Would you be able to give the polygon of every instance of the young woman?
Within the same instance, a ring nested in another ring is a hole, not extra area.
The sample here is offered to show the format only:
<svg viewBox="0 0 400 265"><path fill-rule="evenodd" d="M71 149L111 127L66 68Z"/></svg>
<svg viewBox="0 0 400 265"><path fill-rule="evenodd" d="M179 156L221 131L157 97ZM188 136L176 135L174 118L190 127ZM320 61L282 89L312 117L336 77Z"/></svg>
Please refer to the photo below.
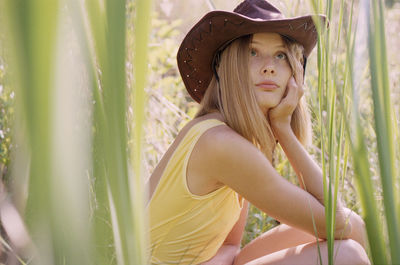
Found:
<svg viewBox="0 0 400 265"><path fill-rule="evenodd" d="M321 170L304 148L309 138L310 124L309 117L303 101L303 75L307 58L316 43L317 34L311 16L284 18L280 11L264 0L246 0L232 12L216 11L210 12L198 22L186 36L178 52L178 66L189 94L202 105L196 117L183 128L156 168L149 181L150 195L148 209L150 218L151 264L319 264L318 245L322 256L323 263L327 264L327 250L325 216L325 208L323 198L323 176ZM336 214L335 239L335 264L370 264L365 251L366 245L363 220L338 203ZM240 249L240 244L246 220L248 201L282 223ZM292 184L278 174L272 164L274 148L279 142L300 181L301 187ZM323 24L326 18L318 16Z"/></svg>

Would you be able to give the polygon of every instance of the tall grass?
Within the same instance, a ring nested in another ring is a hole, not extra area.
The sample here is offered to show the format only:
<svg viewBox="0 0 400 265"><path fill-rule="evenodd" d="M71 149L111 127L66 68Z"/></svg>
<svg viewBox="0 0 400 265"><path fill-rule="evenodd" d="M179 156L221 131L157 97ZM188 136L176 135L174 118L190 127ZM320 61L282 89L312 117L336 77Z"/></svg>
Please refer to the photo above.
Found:
<svg viewBox="0 0 400 265"><path fill-rule="evenodd" d="M380 178L382 187L384 210L384 221L383 226L387 231L390 253L384 245L380 247L386 249L383 255L375 254L375 258L384 260L384 256L389 256L389 262L396 264L400 263L400 254L398 251L400 248L400 207L398 198L399 194L399 179L395 174L396 170L394 150L394 132L393 123L396 127L396 120L392 117L393 109L391 101L388 73L388 68L386 46L386 42L384 14L384 3L380 0L372 0L370 6L369 2L365 2L367 12L365 14L370 16L368 23L368 48L370 60L370 69L371 79L372 97L374 105L374 117L378 151L380 174ZM372 227L369 227L368 232L372 232ZM371 242L375 238L369 238ZM368 163L362 166L367 167Z"/></svg>
<svg viewBox="0 0 400 265"><path fill-rule="evenodd" d="M368 234L369 248L373 263L380 264L387 264L387 260L384 254L385 248L384 238L378 205L375 197L376 193L374 187L371 174L366 143L366 139L364 139L363 131L359 109L360 95L356 92L359 91L356 78L359 78L354 70L355 49L360 47L355 47L357 38L363 39L364 32L361 27L364 23L357 23L357 31L361 36L356 36L350 29L347 33L347 51L346 55L347 59L346 74L349 80L347 83L350 89L348 91L352 100L352 114L351 118L347 120L347 130L351 148L358 192L361 202L363 216ZM359 11L359 17L358 22L368 18L367 13L363 13L365 6L360 5ZM359 57L356 59L360 60L363 59ZM357 65L360 66L359 62Z"/></svg>
<svg viewBox="0 0 400 265"><path fill-rule="evenodd" d="M346 59L340 63L345 66L339 69L340 62L337 57L332 56L332 49L338 48L342 29L341 19L339 24L331 25L325 33L320 30L321 34L318 43L318 63L319 77L318 81L320 110L319 114L321 135L321 153L329 155L327 166L322 156L322 166L324 175L328 175L329 183L324 183L325 205L327 205L328 243L329 264L334 264L333 249L333 241L334 213L337 190L338 174L345 174L345 167L339 172L339 163L347 164L347 147L351 151L357 185L357 191L361 200L362 214L366 224L370 254L374 264L399 264L400 235L399 210L399 180L396 174L396 160L394 146L394 134L398 130L390 97L390 93L385 38L384 15L384 2L379 0L366 0L354 5L353 0L350 4L343 1L338 6L340 18L346 9L348 14L347 25L343 26L346 48ZM372 180L371 169L371 155L366 143L370 141L365 133L360 106L361 93L365 93L360 87L360 81L362 69L354 69L355 65L360 68L363 64L353 61L364 59L355 55L363 49L361 41L356 42L357 38L363 38L364 31L369 37L362 39L368 42L368 49L374 119L380 174L380 181L382 188L384 211L381 219L380 211L380 205L377 201L376 181ZM312 1L312 5L315 11L323 12L332 20L332 7L339 2L328 1L324 3L320 1ZM353 23L353 10L357 10L358 24ZM338 34L333 42L331 38L332 26ZM367 22L368 28L362 31L363 21ZM336 169L332 169L332 164L336 162ZM346 139L342 134L346 130ZM346 152L341 153L342 146ZM335 192L332 198L331 189ZM340 128L334 125L336 121ZM338 128L339 134L334 133ZM323 119L326 112L326 121ZM323 138L327 139L325 144ZM334 182L334 188L331 187Z"/></svg>
<svg viewBox="0 0 400 265"><path fill-rule="evenodd" d="M364 27L362 21L367 21L367 37L363 39L368 43L369 65L371 84L374 119L380 174L380 184L382 188L383 206L383 211L378 210L381 206L377 203L375 195L377 191L376 186L372 181L370 171L370 154L368 154L366 143L366 136L362 127L359 101L360 93L355 84L357 78L353 54L348 54L350 65L349 69L353 88L352 98L354 103L352 122L356 125L351 127L356 131L350 136L352 140L352 150L357 182L365 220L372 259L375 264L400 264L398 249L400 249L399 210L400 205L398 200L399 188L398 178L395 173L396 163L394 152L394 134L397 129L396 119L392 115L394 111L390 97L390 89L388 79L388 65L387 60L383 6L383 2L379 0L371 1L361 1L358 27Z"/></svg>
<svg viewBox="0 0 400 265"><path fill-rule="evenodd" d="M147 63L147 41L149 33L149 17L151 1L136 1L135 40L135 71L134 96L130 100L126 76L126 29L127 2L123 0L116 1L78 0L65 1L43 0L32 2L4 0L1 4L1 13L7 23L9 55L6 62L12 66L9 75L16 93L18 114L16 119L14 143L18 147L15 151L13 177L16 181L15 196L23 202L20 211L25 212L25 218L33 243L30 251L22 254L34 264L146 264L144 201L141 162L143 111L145 103L144 92ZM135 116L130 136L128 131L127 112L128 104L133 104ZM136 142L134 146L127 145L130 138ZM23 198L27 195L26 206Z"/></svg>
<svg viewBox="0 0 400 265"><path fill-rule="evenodd" d="M143 173L144 173L142 156L143 138L144 112L147 100L145 96L145 91L147 71L148 51L148 37L150 30L150 19L151 1L139 1L137 4L136 19L134 20L135 32L134 37L135 41L134 54L134 75L135 79L134 92L132 102L134 102L134 125L132 129L133 133L133 146L131 156L134 160L133 164L134 172L134 180L133 187L135 187L132 199L135 203L134 214L135 221L134 234L136 240L135 245L138 250L135 256L136 257L135 264L144 264L148 262L145 251L148 241L146 237L147 225L147 220L144 214L145 197L147 199L147 192L144 185Z"/></svg>
<svg viewBox="0 0 400 265"><path fill-rule="evenodd" d="M60 2L43 0L34 2L5 1L2 14L7 18L10 54L8 64L10 65L16 97L18 116L15 127L17 149L14 164L14 177L17 183L27 184L19 190L27 189L23 195L27 196L25 211L25 218L32 238L35 243L35 251L28 254L33 256L33 264L45 264L62 263L66 260L76 264L88 263L87 233L88 227L87 218L81 219L87 212L88 197L84 195L87 177L81 170L87 160L80 155L88 155L84 145L79 153L72 149L77 145L69 129L81 121L73 118L66 119L65 112L72 111L71 107L79 111L80 107L76 100L74 106L70 106L64 104L69 98L71 91L65 90L66 86L58 76L62 70L66 70L60 63L65 63L65 57L61 57L59 62L55 60L62 45L62 38L59 34L59 22L61 18L59 11ZM76 133L84 138L85 132Z"/></svg>
<svg viewBox="0 0 400 265"><path fill-rule="evenodd" d="M383 190L384 210L389 240L390 252L390 259L393 264L400 263L400 254L398 250L400 249L400 220L399 187L398 176L395 175L395 171L394 133L393 124L397 125L394 118L392 116L393 110L390 93L388 67L386 47L386 38L384 20L384 2L377 0L372 1L372 18L369 22L368 27L368 41L370 60L371 83L374 108L375 131L377 135L378 151L381 181Z"/></svg>
<svg viewBox="0 0 400 265"><path fill-rule="evenodd" d="M348 146L344 137L344 115L346 115L346 110L338 108L338 103L337 101L341 94L337 91L341 60L335 51L341 42L343 22L343 15L346 5L343 0L342 2L330 0L324 2L320 1L311 1L311 5L315 13L326 14L327 20L324 24L319 20L315 20L316 26L319 33L317 45L318 95L318 114L315 116L319 129L321 155L320 159L323 175L324 204L326 209L327 239L328 247L328 264L334 264L334 244L335 240L334 236L339 184L345 179L347 160L348 159L347 150ZM339 14L339 19L333 20L333 13Z"/></svg>
<svg viewBox="0 0 400 265"><path fill-rule="evenodd" d="M16 91L17 111L14 133L13 182L15 186L13 193L14 202L25 217L34 247L27 252L19 252L20 258L34 264L146 264L146 220L144 216L143 159L153 167L156 161L146 161L155 153L162 153L185 121L192 115L195 107L182 92L183 86L166 53L176 54L177 44L164 39L170 34L176 39L178 22L166 25L160 20L155 20L150 46L148 42L151 1L75 0L38 0L34 2L2 0L0 12L8 28L8 57L10 84ZM319 36L317 47L317 78L313 80L314 73L307 72L309 88L318 88L318 93L311 95L315 121L316 135L324 177L324 198L327 209L328 248L329 264L335 264L334 242L335 212L339 189L345 187L354 172L364 220L368 232L369 252L374 264L400 263L399 252L400 203L398 170L399 150L395 140L399 137L398 118L391 102L385 39L383 0L346 1L342 0L310 0L314 13L325 13L332 23L326 31L326 25L318 24ZM372 93L375 139L366 129L369 125L362 102ZM359 64L357 54L362 48L357 40L363 37L362 20L367 21L365 41L370 64ZM152 89L145 91L148 59L162 65L160 69L150 72ZM131 42L126 39L129 24L126 18L131 9L136 11L133 21L134 35ZM164 138L162 144L153 140L144 157L142 142L152 136ZM150 96L150 122L144 119L146 94ZM160 117L166 109L172 113L168 121ZM265 226L265 215L256 217L261 227ZM143 126L152 133L143 137ZM127 62L130 50L134 53L133 60ZM368 75L359 75L367 65ZM132 106L132 121L126 111ZM381 193L384 207L377 198ZM286 170L284 164L278 164L279 169ZM4 211L4 204L0 204L0 212ZM154 130L153 121L160 125ZM307 71L313 68L310 60ZM379 167L370 162L379 161ZM134 47L126 47L126 43L131 43ZM374 168L379 168L379 173L374 172Z"/></svg>
<svg viewBox="0 0 400 265"><path fill-rule="evenodd" d="M89 23L92 35L95 60L91 73L100 73L93 78L95 104L94 109L95 132L94 139L94 158L95 194L98 205L96 209L94 227L94 241L103 247L96 249L96 264L106 264L110 262L107 258L115 252L117 264L132 264L135 258L133 250L135 241L132 237L134 224L130 181L129 183L127 146L126 99L125 56L125 34L126 30L125 17L125 1L87 1L86 6L89 16Z"/></svg>

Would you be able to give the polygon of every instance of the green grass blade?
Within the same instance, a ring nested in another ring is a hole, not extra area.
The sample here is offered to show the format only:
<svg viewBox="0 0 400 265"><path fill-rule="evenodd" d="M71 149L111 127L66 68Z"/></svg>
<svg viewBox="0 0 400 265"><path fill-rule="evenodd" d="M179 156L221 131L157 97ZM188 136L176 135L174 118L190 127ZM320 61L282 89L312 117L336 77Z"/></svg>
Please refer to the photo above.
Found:
<svg viewBox="0 0 400 265"><path fill-rule="evenodd" d="M375 190L372 183L368 153L361 124L358 102L359 95L357 93L355 82L357 78L353 69L354 50L358 48L355 44L355 39L364 37L362 35L356 36L357 32L363 32L358 30L353 32L349 30L346 35L346 42L347 46L346 57L347 65L346 69L348 78L347 84L350 89L348 90L349 96L352 100L352 115L350 120L345 116L346 127L346 133L348 138L353 161L356 179L357 189L361 203L363 218L365 222L372 260L376 264L387 264L387 258L385 252L385 246L382 227L380 220L378 208L375 198ZM360 3L360 15L357 27L363 26L360 22L361 18L366 14L361 11L365 11L365 1ZM344 101L342 105L346 104Z"/></svg>
<svg viewBox="0 0 400 265"><path fill-rule="evenodd" d="M327 26L322 24L317 19L316 25L319 35L317 44L318 76L318 91L320 129L319 127L321 140L320 143L322 156L321 156L323 176L324 203L326 211L326 222L328 249L328 263L333 265L334 251L334 246L335 214L336 212L334 207L336 203L334 194L338 192L333 188L338 186L333 184L337 181L335 169L336 139L336 128L335 124L336 116L335 100L336 96L336 90L331 73L335 71L331 65L331 53L332 33L330 28L323 30ZM332 17L333 1L327 0L325 7L325 13L328 19ZM320 1L317 2L313 1L314 12L319 14L322 7ZM325 158L325 151L329 154L328 160L326 165ZM326 120L323 113L327 113Z"/></svg>
<svg viewBox="0 0 400 265"><path fill-rule="evenodd" d="M27 146L29 153L25 155L25 159L31 158L31 163L28 175L29 175L28 201L25 214L29 229L33 236L33 240L37 244L39 253L34 263L45 262L56 258L53 252L45 247L45 243L56 241L52 229L52 213L48 209L52 209L51 198L51 105L52 92L51 87L54 66L53 55L55 48L58 7L58 1L38 1L34 4L20 1L6 1L9 23L13 28L9 31L13 33L10 37L15 45L15 69L18 73L15 77L18 85L16 89L17 100L17 108L22 118L20 122L26 130L23 134L28 137ZM22 156L17 158L23 160Z"/></svg>
<svg viewBox="0 0 400 265"><path fill-rule="evenodd" d="M17 124L21 124L22 134L27 136L26 143L27 152L14 158L16 166L29 160L29 184L25 214L28 227L37 251L32 264L61 264L65 262L73 264L88 264L89 260L87 255L88 239L86 232L89 228L85 216L87 212L86 176L85 170L87 154L74 144L82 139L75 139L70 130L72 121L81 122L82 120L74 120L68 112L79 111L76 107L71 111L68 105L73 89L66 88L65 76L73 72L69 70L61 74L71 64L63 65L66 56L57 56L59 51L69 43L63 43L59 19L64 19L67 14L60 15L60 7L63 1L50 1L42 0L33 2L15 1L6 1L6 11L8 22L11 27L9 40L12 45L15 62L10 62L15 68L15 88L17 96L17 108L19 112ZM72 155L80 152L81 157ZM83 103L75 99L76 104ZM67 142L74 143L68 146Z"/></svg>
<svg viewBox="0 0 400 265"><path fill-rule="evenodd" d="M93 36L93 40L88 40L88 44L93 41L92 47L96 58L93 73L100 72L96 81L94 94L96 102L95 111L96 132L95 141L95 159L96 197L100 206L95 218L95 240L101 247L94 252L101 255L102 249L106 250L105 259L97 258L99 264L110 264L110 258L116 255L118 264L141 264L134 262L137 258L137 249L134 228L135 223L130 176L128 168L128 148L127 144L128 136L126 116L127 105L126 94L127 96L125 69L126 47L126 4L124 0L103 2L91 0L86 2L90 24L88 36ZM101 235L102 231L106 231L106 236ZM112 230L115 235L110 235ZM114 246L110 247L112 241Z"/></svg>
<svg viewBox="0 0 400 265"><path fill-rule="evenodd" d="M87 56L87 66L93 93L94 106L93 107L93 124L94 130L92 143L93 147L93 190L95 201L95 207L93 208L92 227L92 243L91 256L96 264L114 264L114 258L116 254L114 243L113 230L111 216L111 211L109 207L111 203L108 190L108 166L105 164L107 151L104 141L108 139L106 111L105 108L105 101L101 84L103 83L101 74L105 71L106 44L105 41L106 23L104 11L101 7L100 1L94 0L86 0L81 10L77 1L74 4L70 3L71 7L81 11L77 18L79 19L77 28L86 30L80 34L85 36L85 40L82 44L85 56ZM87 25L84 24L87 20Z"/></svg>
<svg viewBox="0 0 400 265"><path fill-rule="evenodd" d="M328 194L324 195L328 197L328 203L326 207L327 216L328 242L328 263L333 265L333 254L334 246L335 214L336 212L333 206L337 203L333 201L332 192L333 178L335 175L335 135L336 131L335 120L335 96L334 89L329 85L328 90L331 99L330 103L329 114L330 112L329 119L328 149L329 155L329 180Z"/></svg>
<svg viewBox="0 0 400 265"><path fill-rule="evenodd" d="M135 29L134 34L135 43L134 52L134 76L135 78L133 87L134 91L132 100L134 109L133 140L132 154L134 173L133 192L135 205L134 216L135 221L134 226L135 244L137 250L135 264L144 264L148 261L147 254L147 247L148 241L146 235L147 225L147 219L144 213L145 201L147 197L147 192L144 186L144 178L142 164L143 131L144 119L144 111L147 100L145 94L145 90L147 77L148 59L148 45L150 29L150 13L152 1L146 0L138 0L136 8L136 14L134 22Z"/></svg>
<svg viewBox="0 0 400 265"><path fill-rule="evenodd" d="M392 263L400 263L400 254L398 250L400 249L400 227L399 216L397 212L398 208L395 205L396 200L395 185L395 163L393 143L392 116L392 104L390 98L390 91L388 75L385 34L383 8L383 2L378 0L373 0L371 9L372 17L369 21L368 28L369 35L368 43L370 58L371 83L374 106L375 130L377 135L378 153L385 211L385 215L387 226Z"/></svg>
<svg viewBox="0 0 400 265"><path fill-rule="evenodd" d="M363 211L363 216L366 226L367 232L372 258L375 264L387 264L387 261L385 253L385 243L384 243L382 227L380 220L379 213L374 196L375 192L371 180L371 176L369 170L368 152L364 142L362 129L359 119L356 123L356 139L352 139L351 149L352 153L357 185Z"/></svg>

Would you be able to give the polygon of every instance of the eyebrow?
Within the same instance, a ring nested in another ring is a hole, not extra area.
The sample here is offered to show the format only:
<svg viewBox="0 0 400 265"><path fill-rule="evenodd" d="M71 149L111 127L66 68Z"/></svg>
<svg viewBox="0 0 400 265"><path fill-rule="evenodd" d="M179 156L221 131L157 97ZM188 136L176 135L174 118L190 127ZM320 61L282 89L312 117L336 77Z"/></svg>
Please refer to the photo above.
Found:
<svg viewBox="0 0 400 265"><path fill-rule="evenodd" d="M249 44L254 44L263 45L263 43L256 41L250 41L252 42ZM283 45L276 45L278 46L274 46L274 48L281 48L285 49L287 48Z"/></svg>

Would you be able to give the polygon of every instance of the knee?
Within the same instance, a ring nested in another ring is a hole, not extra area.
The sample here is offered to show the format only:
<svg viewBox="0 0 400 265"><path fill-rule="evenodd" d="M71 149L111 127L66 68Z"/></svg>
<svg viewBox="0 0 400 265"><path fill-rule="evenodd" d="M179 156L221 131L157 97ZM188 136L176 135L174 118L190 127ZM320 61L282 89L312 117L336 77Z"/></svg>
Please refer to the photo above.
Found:
<svg viewBox="0 0 400 265"><path fill-rule="evenodd" d="M338 245L338 257L337 264L349 264L349 261L351 261L351 264L364 265L369 265L371 264L369 260L368 256L364 249L357 241L350 239L345 239L347 240L342 240Z"/></svg>

